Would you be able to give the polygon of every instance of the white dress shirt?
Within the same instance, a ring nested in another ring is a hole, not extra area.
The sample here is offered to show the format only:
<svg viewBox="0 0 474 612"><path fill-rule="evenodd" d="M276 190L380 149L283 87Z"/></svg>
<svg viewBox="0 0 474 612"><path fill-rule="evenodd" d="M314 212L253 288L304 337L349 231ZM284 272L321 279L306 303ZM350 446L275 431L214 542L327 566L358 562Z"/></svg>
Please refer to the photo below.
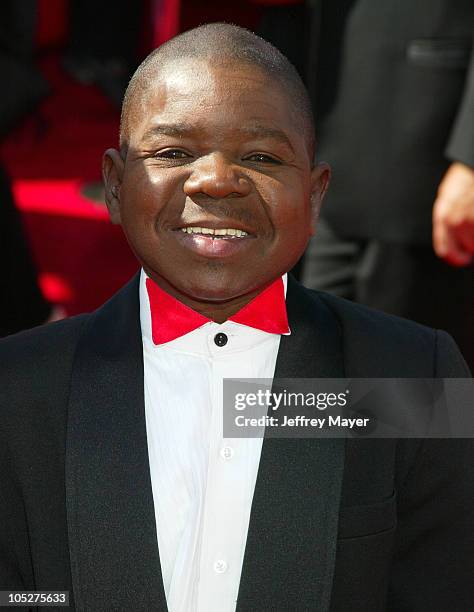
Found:
<svg viewBox="0 0 474 612"><path fill-rule="evenodd" d="M140 283L140 311L144 360L145 406L148 448L161 568L169 612L234 612L237 598L249 523L250 512L263 439L224 439L222 431L223 378L273 378L281 335L268 333L229 321L222 324L211 322L173 341L155 346L152 339L150 306L145 283L146 275L142 269ZM223 346L216 345L214 338L217 333L224 333L229 341ZM285 295L287 279L285 274L284 279Z"/></svg>

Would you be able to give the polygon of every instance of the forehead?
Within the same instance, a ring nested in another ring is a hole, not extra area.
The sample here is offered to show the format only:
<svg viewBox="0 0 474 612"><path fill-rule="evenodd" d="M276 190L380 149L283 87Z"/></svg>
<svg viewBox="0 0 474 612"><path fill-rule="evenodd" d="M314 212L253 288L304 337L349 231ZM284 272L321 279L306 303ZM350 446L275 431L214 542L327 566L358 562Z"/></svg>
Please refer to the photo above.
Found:
<svg viewBox="0 0 474 612"><path fill-rule="evenodd" d="M303 131L290 99L283 87L272 77L256 66L236 61L228 61L219 63L194 59L185 59L177 61L169 62L143 84L139 98L134 101L133 123L130 127L130 141L139 141L144 138L150 127L163 123L195 125L202 131L210 130L214 135L228 133L237 128L254 124L264 125L282 130L291 138L298 139Z"/></svg>

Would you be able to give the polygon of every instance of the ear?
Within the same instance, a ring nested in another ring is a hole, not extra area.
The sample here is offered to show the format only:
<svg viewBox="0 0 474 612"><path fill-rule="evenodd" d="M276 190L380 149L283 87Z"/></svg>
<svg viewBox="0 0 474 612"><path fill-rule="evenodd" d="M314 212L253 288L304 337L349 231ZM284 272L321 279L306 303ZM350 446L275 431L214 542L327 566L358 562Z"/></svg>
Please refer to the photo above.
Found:
<svg viewBox="0 0 474 612"><path fill-rule="evenodd" d="M311 179L311 227L310 232L312 236L315 232L323 199L329 185L331 174L331 167L325 162L318 162L312 170Z"/></svg>
<svg viewBox="0 0 474 612"><path fill-rule="evenodd" d="M109 149L103 154L102 167L102 173L105 190L105 199L112 224L121 224L120 206L120 191L124 170L124 161L119 152L115 149Z"/></svg>

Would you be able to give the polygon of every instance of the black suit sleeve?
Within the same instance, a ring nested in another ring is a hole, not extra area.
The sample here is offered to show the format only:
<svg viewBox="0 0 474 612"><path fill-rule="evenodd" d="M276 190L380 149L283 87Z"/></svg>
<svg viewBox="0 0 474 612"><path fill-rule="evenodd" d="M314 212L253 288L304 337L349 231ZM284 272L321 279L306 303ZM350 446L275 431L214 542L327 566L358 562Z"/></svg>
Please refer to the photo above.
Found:
<svg viewBox="0 0 474 612"><path fill-rule="evenodd" d="M427 439L422 441L411 469L398 491L398 523L389 591L387 610L391 612L426 612L435 610L455 612L466 612L472 609L474 598L474 531L473 527L474 507L474 479L471 474L474 463L474 439ZM453 340L444 332L438 332L434 375L438 377L470 377L469 371Z"/></svg>
<svg viewBox="0 0 474 612"><path fill-rule="evenodd" d="M459 161L474 168L474 44L473 44L463 97L460 106L450 137L446 151L447 157L453 160Z"/></svg>

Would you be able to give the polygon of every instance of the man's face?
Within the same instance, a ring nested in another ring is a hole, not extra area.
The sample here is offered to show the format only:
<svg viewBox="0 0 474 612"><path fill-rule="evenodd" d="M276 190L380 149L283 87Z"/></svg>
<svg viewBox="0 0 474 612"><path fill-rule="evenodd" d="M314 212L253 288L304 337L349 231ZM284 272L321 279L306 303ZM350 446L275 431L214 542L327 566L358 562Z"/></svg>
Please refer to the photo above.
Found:
<svg viewBox="0 0 474 612"><path fill-rule="evenodd" d="M123 165L117 154L105 153L104 172L109 191L117 194L108 201L112 220L121 224L131 246L147 273L171 293L198 301L228 301L260 289L291 268L302 254L312 231L312 207L317 209L327 181L328 169L321 166L312 171L310 153L299 117L281 86L255 67L235 62L215 66L204 60L182 60L165 69L147 89L143 101L139 101L130 131L127 156Z"/></svg>

